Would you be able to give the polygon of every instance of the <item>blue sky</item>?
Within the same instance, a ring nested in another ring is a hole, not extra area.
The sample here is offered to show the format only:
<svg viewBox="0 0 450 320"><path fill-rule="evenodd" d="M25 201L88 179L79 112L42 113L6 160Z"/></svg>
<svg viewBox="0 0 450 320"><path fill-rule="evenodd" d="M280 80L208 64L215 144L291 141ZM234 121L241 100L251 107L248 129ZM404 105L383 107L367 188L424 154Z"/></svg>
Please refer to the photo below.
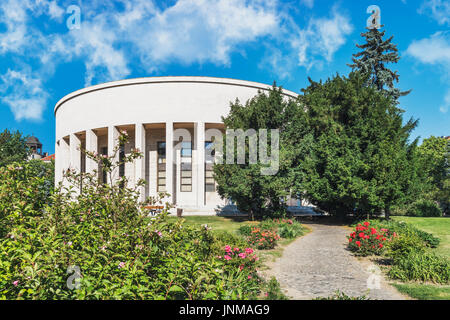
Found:
<svg viewBox="0 0 450 320"><path fill-rule="evenodd" d="M387 37L393 35L401 56L399 63L390 67L400 73L399 89L412 89L411 95L401 98L401 106L405 111L405 120L412 117L420 121L412 137L422 137L450 135L450 1L438 0L388 0L384 1L350 0L331 1L321 0L173 0L163 1L141 0L90 0L0 0L0 129L20 130L25 134L37 136L44 145L44 151L54 153L54 106L61 97L77 89L107 81L146 76L210 76L243 79L271 84L275 81L287 89L298 92L308 84L308 76L315 80L325 79L337 73L348 75L352 54L359 50L354 45L364 43L360 33L365 31L368 5L378 5L381 10L381 23L385 25ZM80 24L76 18L76 11L71 10L71 5L76 5L80 11Z"/></svg>

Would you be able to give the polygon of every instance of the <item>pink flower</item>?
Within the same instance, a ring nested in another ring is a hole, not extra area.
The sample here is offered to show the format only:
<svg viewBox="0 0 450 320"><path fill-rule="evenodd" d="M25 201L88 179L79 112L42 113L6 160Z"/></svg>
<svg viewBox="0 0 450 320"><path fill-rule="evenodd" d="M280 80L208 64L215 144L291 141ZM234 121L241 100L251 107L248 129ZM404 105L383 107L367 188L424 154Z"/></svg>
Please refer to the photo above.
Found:
<svg viewBox="0 0 450 320"><path fill-rule="evenodd" d="M240 253L238 256L243 259L246 258L246 254L244 253Z"/></svg>
<svg viewBox="0 0 450 320"><path fill-rule="evenodd" d="M240 251L240 249L236 247L235 249L234 247L234 251Z"/></svg>
<svg viewBox="0 0 450 320"><path fill-rule="evenodd" d="M230 252L231 250L231 248L228 244L226 247L225 245L225 250L226 252Z"/></svg>
<svg viewBox="0 0 450 320"><path fill-rule="evenodd" d="M13 282L13 285L16 286L18 285L19 281L17 280Z"/></svg>
<svg viewBox="0 0 450 320"><path fill-rule="evenodd" d="M252 275L251 277L249 274L248 279L252 279Z"/></svg>
<svg viewBox="0 0 450 320"><path fill-rule="evenodd" d="M251 254L255 251L251 248L246 248L245 251L247 254Z"/></svg>
<svg viewBox="0 0 450 320"><path fill-rule="evenodd" d="M120 269L125 267L125 262L120 262L118 266L119 270Z"/></svg>
<svg viewBox="0 0 450 320"><path fill-rule="evenodd" d="M225 254L224 259L229 260L231 259L231 257L227 255L226 256Z"/></svg>

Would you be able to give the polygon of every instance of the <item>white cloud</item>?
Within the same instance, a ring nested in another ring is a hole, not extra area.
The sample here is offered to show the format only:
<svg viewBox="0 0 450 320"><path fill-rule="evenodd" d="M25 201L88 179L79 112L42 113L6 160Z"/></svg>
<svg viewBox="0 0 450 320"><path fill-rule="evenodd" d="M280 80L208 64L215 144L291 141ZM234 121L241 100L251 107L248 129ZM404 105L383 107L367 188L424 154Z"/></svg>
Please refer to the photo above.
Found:
<svg viewBox="0 0 450 320"><path fill-rule="evenodd" d="M434 19L441 25L446 24L450 24L450 2L447 0L425 0L422 4L418 11L421 14L426 14L430 16Z"/></svg>
<svg viewBox="0 0 450 320"><path fill-rule="evenodd" d="M306 28L302 29L298 28L293 37L289 39L292 47L297 52L298 65L309 69L313 67L321 68L324 58L326 62L331 62L336 51L346 43L346 37L352 33L353 27L348 17L338 11L337 7L333 7L330 18L311 18Z"/></svg>
<svg viewBox="0 0 450 320"><path fill-rule="evenodd" d="M185 64L211 62L221 65L229 65L231 52L236 51L240 44L255 41L259 38L269 35L278 27L277 16L274 7L269 2L255 1L225 0L180 0L173 6L158 12L148 20L135 20L127 29L128 37L137 48L148 69L154 68L160 63L166 63L170 61L177 61Z"/></svg>
<svg viewBox="0 0 450 320"><path fill-rule="evenodd" d="M3 96L3 102L8 105L14 115L16 120L21 120L25 119L30 120L40 120L49 95L44 91L41 79L37 77L33 77L30 70L23 70L17 71L8 69L8 71L1 78L3 85L0 91Z"/></svg>
<svg viewBox="0 0 450 320"><path fill-rule="evenodd" d="M162 7L151 0L83 1L81 8L81 29L67 30L65 20L69 17L64 7L74 3L70 1L40 0L2 0L0 4L0 20L6 30L0 33L0 55L14 55L15 61L20 61L19 66L10 68L21 71L7 71L0 79L7 90L3 90L2 102L10 106L17 119L38 119L46 105L48 97L44 93L45 84L53 75L59 64L81 59L85 66L85 85L121 79L131 74L131 63L151 73L171 63L194 64L212 63L229 67L233 53L245 55L244 44L263 44L267 49L266 55L262 57L260 67L273 68L284 78L289 77L291 69L300 66L308 68L332 61L334 54L346 41L353 28L348 17L338 11L337 7L333 8L329 17L315 17L308 19L304 27L300 27L285 7L277 0L178 0L173 4ZM58 30L48 29L46 25L38 27L34 20L44 15L54 22L62 24ZM13 79L18 87L33 93L31 85L36 85L35 94L21 94L11 86ZM313 6L314 0L302 0L306 6ZM33 66L27 69L23 65Z"/></svg>
<svg viewBox="0 0 450 320"><path fill-rule="evenodd" d="M438 32L425 39L417 40L412 42L407 49L406 53L411 56L415 58L421 62L427 64L440 64L450 68L450 32Z"/></svg>
<svg viewBox="0 0 450 320"><path fill-rule="evenodd" d="M447 113L450 107L450 89L448 89L446 94L444 98L443 104L440 106L439 110L443 113Z"/></svg>
<svg viewBox="0 0 450 320"><path fill-rule="evenodd" d="M437 66L436 70L442 74L442 78L447 84L450 79L450 31L445 32L437 32L428 38L414 41L409 45L406 51L406 55L414 58L421 63ZM446 113L450 105L450 88L448 88L443 104L440 108L440 112Z"/></svg>

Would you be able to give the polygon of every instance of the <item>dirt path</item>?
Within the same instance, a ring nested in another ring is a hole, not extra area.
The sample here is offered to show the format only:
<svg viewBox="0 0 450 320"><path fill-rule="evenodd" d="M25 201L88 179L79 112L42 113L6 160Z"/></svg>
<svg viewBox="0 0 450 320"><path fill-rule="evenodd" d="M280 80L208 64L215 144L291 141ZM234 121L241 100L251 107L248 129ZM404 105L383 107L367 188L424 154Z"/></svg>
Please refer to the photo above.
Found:
<svg viewBox="0 0 450 320"><path fill-rule="evenodd" d="M279 282L286 295L293 299L311 299L317 297L327 297L332 295L338 290L350 296L360 296L365 295L372 299L394 300L405 299L394 287L390 286L382 275L378 277L379 269L368 260L358 259L346 250L347 242L346 236L350 231L344 227L320 224L307 224L313 231L305 236L298 239L286 247L281 258L269 264L270 269L264 273L268 276L275 276ZM373 288L368 291L368 278L369 286Z"/></svg>

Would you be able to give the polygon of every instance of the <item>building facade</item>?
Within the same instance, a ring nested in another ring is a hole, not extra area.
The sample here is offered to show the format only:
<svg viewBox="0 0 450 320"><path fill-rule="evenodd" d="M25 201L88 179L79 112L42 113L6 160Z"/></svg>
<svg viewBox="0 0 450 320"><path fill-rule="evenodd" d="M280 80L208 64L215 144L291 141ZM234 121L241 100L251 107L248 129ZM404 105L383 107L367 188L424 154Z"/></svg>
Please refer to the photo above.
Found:
<svg viewBox="0 0 450 320"><path fill-rule="evenodd" d="M105 178L97 164L86 157L79 148L107 155L111 155L120 131L125 129L131 139L119 154L126 155L135 147L145 155L133 163L127 164L116 173L117 177L124 175L133 183L144 178L148 184L141 190L141 197L156 196L161 190L170 194L166 200L188 212L214 212L227 205L227 201L219 198L212 174L212 165L214 161L214 152L210 151L214 139L224 133L224 125L221 118L229 113L230 103L237 99L243 103L255 96L259 90L266 91L270 89L269 85L247 81L220 78L200 77L153 77L124 80L106 83L82 89L69 94L61 99L55 106L56 129L55 160L55 179L57 183L63 180L63 172L69 168L82 172L92 172L97 169L100 180ZM286 97L297 97L294 92L283 90Z"/></svg>

